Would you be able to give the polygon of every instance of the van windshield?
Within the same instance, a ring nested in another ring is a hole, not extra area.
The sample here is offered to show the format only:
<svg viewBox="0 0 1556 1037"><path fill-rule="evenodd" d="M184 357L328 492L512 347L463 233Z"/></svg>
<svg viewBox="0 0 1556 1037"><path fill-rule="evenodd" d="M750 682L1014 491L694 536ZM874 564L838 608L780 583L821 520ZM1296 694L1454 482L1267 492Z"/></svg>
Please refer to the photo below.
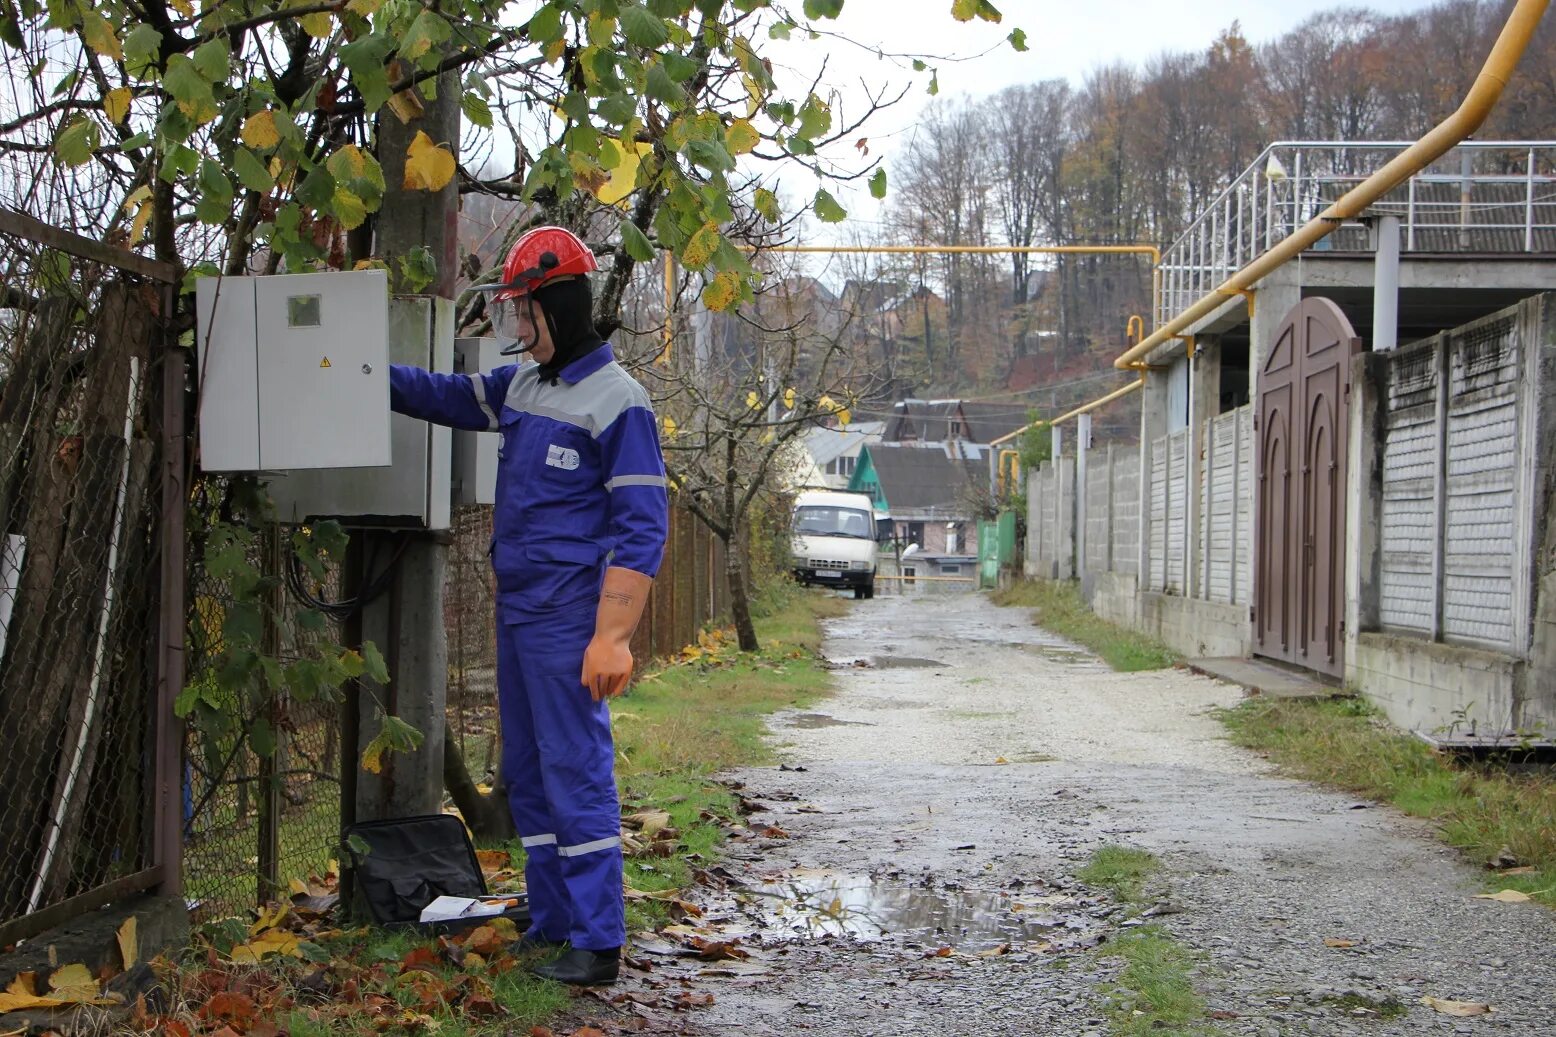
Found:
<svg viewBox="0 0 1556 1037"><path fill-rule="evenodd" d="M794 525L794 533L804 535L839 536L870 540L875 539L871 534L873 524L871 515L861 510L826 506L803 506L796 509Z"/></svg>

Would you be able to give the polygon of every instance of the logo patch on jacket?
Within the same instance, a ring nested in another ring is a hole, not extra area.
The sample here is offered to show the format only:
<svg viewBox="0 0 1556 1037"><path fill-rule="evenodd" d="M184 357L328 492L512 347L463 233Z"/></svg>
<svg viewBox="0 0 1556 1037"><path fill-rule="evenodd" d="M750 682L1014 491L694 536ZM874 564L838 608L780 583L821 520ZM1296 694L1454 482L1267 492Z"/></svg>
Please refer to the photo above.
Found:
<svg viewBox="0 0 1556 1037"><path fill-rule="evenodd" d="M578 469L580 464L580 456L577 450L552 444L548 448L548 453L546 462L548 466L567 471L572 471Z"/></svg>

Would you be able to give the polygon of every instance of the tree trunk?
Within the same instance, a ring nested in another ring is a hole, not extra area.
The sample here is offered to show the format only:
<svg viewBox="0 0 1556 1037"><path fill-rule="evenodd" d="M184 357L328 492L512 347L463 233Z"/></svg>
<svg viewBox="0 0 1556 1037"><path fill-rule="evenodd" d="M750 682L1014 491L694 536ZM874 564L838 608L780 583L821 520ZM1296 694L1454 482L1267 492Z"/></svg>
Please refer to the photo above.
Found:
<svg viewBox="0 0 1556 1037"><path fill-rule="evenodd" d="M726 551L726 574L731 602L731 610L736 629L739 647L743 652L754 652L760 649L750 611L748 579L740 529L736 528L732 537L723 538Z"/></svg>
<svg viewBox="0 0 1556 1037"><path fill-rule="evenodd" d="M453 743L445 741L443 763L444 783L450 795L472 833L478 840L504 841L514 838L517 834L505 792L500 783L491 793L481 793L471 778L462 753Z"/></svg>

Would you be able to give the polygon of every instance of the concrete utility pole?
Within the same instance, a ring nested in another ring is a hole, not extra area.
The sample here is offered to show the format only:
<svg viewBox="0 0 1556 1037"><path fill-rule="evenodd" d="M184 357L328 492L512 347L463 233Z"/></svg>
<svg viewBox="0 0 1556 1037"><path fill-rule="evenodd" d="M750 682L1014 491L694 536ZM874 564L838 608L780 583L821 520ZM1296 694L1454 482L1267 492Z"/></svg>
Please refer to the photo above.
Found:
<svg viewBox="0 0 1556 1037"><path fill-rule="evenodd" d="M382 592L364 605L348 630L347 641L373 641L384 655L391 680L386 688L364 685L353 715L347 706L342 822L438 813L442 804L447 662L443 602L449 531L353 529L347 567L348 593L353 595L392 564L394 570ZM419 131L457 154L460 134L459 79L453 72L438 78L436 99L429 100L413 89L423 111L404 122L386 106L377 119L377 151L387 186L376 224L376 255L389 263L392 293L403 295L411 292L402 275L401 263L415 248L426 247L436 263L437 279L419 291L428 295L435 326L451 326L457 267L458 177L437 193L403 187L407 151ZM378 733L378 704L422 732L424 740L415 753L385 753L378 775L363 770L360 760L363 747Z"/></svg>

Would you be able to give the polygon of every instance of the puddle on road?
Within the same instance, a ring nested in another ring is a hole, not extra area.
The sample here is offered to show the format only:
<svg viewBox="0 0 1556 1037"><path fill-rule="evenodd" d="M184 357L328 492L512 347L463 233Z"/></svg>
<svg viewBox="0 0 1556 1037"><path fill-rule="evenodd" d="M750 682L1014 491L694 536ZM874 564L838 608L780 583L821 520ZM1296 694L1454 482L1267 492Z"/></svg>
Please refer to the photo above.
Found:
<svg viewBox="0 0 1556 1037"><path fill-rule="evenodd" d="M975 952L1007 944L1014 948L1055 939L1057 933L1089 927L1093 922L1068 897L1005 895L995 893L930 888L900 879L876 878L866 875L802 869L768 880L750 890L766 937L812 938L840 934L874 941L889 936L917 937L930 944L948 945L965 952ZM1056 902L1072 904L1073 915L1056 914Z"/></svg>
<svg viewBox="0 0 1556 1037"><path fill-rule="evenodd" d="M1018 646L1021 650L1049 661L1070 665L1079 665L1100 664L1098 657L1088 651L1052 645L1036 644L1023 644Z"/></svg>
<svg viewBox="0 0 1556 1037"><path fill-rule="evenodd" d="M832 667L842 669L856 668L863 669L947 669L949 665L937 659L909 656L884 655L876 656L833 659L827 660Z"/></svg>
<svg viewBox="0 0 1556 1037"><path fill-rule="evenodd" d="M803 713L792 716L786 726L790 728L809 729L816 729L835 726L874 726L864 722L840 720L829 715L814 713Z"/></svg>

